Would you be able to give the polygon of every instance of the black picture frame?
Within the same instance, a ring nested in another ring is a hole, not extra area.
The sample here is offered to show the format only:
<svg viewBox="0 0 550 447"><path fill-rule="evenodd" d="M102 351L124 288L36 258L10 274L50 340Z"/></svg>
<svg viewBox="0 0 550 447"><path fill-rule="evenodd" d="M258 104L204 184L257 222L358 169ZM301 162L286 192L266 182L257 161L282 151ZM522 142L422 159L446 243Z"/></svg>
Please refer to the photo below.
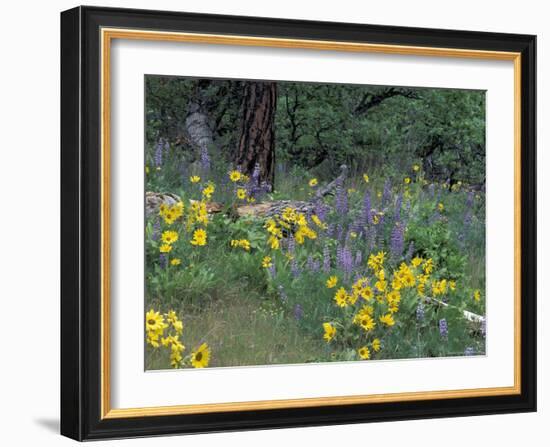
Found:
<svg viewBox="0 0 550 447"><path fill-rule="evenodd" d="M78 7L61 13L61 344L61 434L74 439L81 440L253 429L260 429L489 414L536 411L536 58L536 36L526 35L322 22L93 7ZM333 41L513 52L521 53L521 357L521 393L514 395L310 407L160 416L101 418L101 256L100 247L101 229L100 138L101 134L100 31L103 27Z"/></svg>

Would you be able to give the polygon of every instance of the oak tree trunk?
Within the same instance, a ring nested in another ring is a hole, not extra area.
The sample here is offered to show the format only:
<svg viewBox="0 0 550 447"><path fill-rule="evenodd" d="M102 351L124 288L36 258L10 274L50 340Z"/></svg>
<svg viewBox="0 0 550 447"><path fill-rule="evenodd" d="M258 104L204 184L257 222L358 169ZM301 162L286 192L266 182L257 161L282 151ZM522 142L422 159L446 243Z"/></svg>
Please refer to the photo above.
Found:
<svg viewBox="0 0 550 447"><path fill-rule="evenodd" d="M241 168L242 172L248 175L252 174L257 163L260 171L260 181L265 182L272 187L274 179L275 149L275 130L274 126L277 94L276 82L247 82L244 87L243 108L243 116L236 160L237 165Z"/></svg>

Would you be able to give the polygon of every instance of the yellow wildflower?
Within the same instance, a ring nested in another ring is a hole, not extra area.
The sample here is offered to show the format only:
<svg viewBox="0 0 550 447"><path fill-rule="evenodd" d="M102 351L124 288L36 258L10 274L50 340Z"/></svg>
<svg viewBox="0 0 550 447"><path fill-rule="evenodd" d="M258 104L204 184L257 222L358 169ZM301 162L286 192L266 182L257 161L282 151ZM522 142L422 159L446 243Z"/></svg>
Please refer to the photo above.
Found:
<svg viewBox="0 0 550 447"><path fill-rule="evenodd" d="M241 179L242 175L239 171L235 170L234 170L229 173L229 177L232 182L237 182Z"/></svg>
<svg viewBox="0 0 550 447"><path fill-rule="evenodd" d="M338 281L338 278L335 276L331 276L327 279L326 283L326 287L329 288L333 288L337 285Z"/></svg>
<svg viewBox="0 0 550 447"><path fill-rule="evenodd" d="M346 307L348 304L347 298L347 294L346 290L342 287L340 288L339 288L334 297L334 299L336 303L339 307Z"/></svg>
<svg viewBox="0 0 550 447"><path fill-rule="evenodd" d="M404 177L404 183L406 184L410 184L411 182L411 181L410 177L406 177L405 179Z"/></svg>
<svg viewBox="0 0 550 447"><path fill-rule="evenodd" d="M196 183L200 182L201 179L200 176L197 176L195 175L190 177L190 182L192 183Z"/></svg>
<svg viewBox="0 0 550 447"><path fill-rule="evenodd" d="M375 338L372 342L372 347L375 352L379 352L381 348L381 341L377 338Z"/></svg>
<svg viewBox="0 0 550 447"><path fill-rule="evenodd" d="M166 244L171 244L177 241L178 239L178 233L175 231L173 231L168 230L163 232L161 237L162 241Z"/></svg>
<svg viewBox="0 0 550 447"><path fill-rule="evenodd" d="M315 178L313 178L309 180L309 185L310 187L314 187L318 184L318 180Z"/></svg>
<svg viewBox="0 0 550 447"><path fill-rule="evenodd" d="M190 242L192 245L197 246L205 246L207 242L207 234L205 230L203 229L196 229L193 234L193 238Z"/></svg>
<svg viewBox="0 0 550 447"><path fill-rule="evenodd" d="M389 313L379 317L380 322L390 327L394 325L395 323L393 316L391 313Z"/></svg>
<svg viewBox="0 0 550 447"><path fill-rule="evenodd" d="M243 188L238 188L236 194L237 198L243 200L246 198L246 190Z"/></svg>
<svg viewBox="0 0 550 447"><path fill-rule="evenodd" d="M215 191L215 187L213 184L209 184L206 188L204 188L202 192L203 196L207 199L210 199Z"/></svg>
<svg viewBox="0 0 550 447"><path fill-rule="evenodd" d="M336 329L331 323L325 322L323 325L324 333L323 338L325 339L327 343L331 341L334 337L336 334Z"/></svg>
<svg viewBox="0 0 550 447"><path fill-rule="evenodd" d="M197 350L192 353L191 358L191 363L193 367L198 368L203 368L208 366L211 356L211 352L207 344L203 343Z"/></svg>
<svg viewBox="0 0 550 447"><path fill-rule="evenodd" d="M481 298L481 294L480 290L476 289L474 292L473 296L474 300L479 302Z"/></svg>
<svg viewBox="0 0 550 447"><path fill-rule="evenodd" d="M370 359L370 351L368 347L366 346L362 346L358 351L358 353L361 359L366 360Z"/></svg>
<svg viewBox="0 0 550 447"><path fill-rule="evenodd" d="M172 246L169 244L162 244L159 249L161 253L167 253L171 251L172 250Z"/></svg>
<svg viewBox="0 0 550 447"><path fill-rule="evenodd" d="M265 256L262 260L262 267L264 268L268 268L272 267L272 258L269 256Z"/></svg>
<svg viewBox="0 0 550 447"><path fill-rule="evenodd" d="M363 178L365 182L365 183L369 183L369 176L365 173L363 174Z"/></svg>
<svg viewBox="0 0 550 447"><path fill-rule="evenodd" d="M181 259L177 258L173 258L170 262L170 263L172 266L176 266L181 264Z"/></svg>

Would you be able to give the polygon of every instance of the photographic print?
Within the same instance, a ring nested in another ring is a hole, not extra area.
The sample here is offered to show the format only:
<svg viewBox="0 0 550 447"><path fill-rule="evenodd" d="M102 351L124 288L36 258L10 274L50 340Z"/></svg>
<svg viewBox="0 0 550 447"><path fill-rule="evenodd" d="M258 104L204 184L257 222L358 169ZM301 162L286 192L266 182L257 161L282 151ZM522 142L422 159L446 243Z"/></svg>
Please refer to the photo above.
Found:
<svg viewBox="0 0 550 447"><path fill-rule="evenodd" d="M147 75L145 79L145 208L146 216L145 369L224 367L485 355L485 91L471 90L175 77Z"/></svg>

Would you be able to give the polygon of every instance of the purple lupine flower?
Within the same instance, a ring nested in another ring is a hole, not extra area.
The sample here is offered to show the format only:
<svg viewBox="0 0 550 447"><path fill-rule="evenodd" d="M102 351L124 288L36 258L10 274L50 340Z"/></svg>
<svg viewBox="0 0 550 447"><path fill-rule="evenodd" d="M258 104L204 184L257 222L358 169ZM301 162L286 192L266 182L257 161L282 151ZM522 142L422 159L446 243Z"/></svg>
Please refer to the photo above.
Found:
<svg viewBox="0 0 550 447"><path fill-rule="evenodd" d="M154 160L154 167L158 167L162 166L163 159L164 145L163 139L159 139L155 147Z"/></svg>
<svg viewBox="0 0 550 447"><path fill-rule="evenodd" d="M295 251L295 240L293 236L287 238L287 252L291 255L293 255Z"/></svg>
<svg viewBox="0 0 550 447"><path fill-rule="evenodd" d="M390 249L393 259L397 260L401 258L403 254L404 246L404 229L401 223L397 222L392 230L390 237Z"/></svg>
<svg viewBox="0 0 550 447"><path fill-rule="evenodd" d="M474 348L469 346L470 347L466 347L464 353L465 356L471 356L475 354L475 352Z"/></svg>
<svg viewBox="0 0 550 447"><path fill-rule="evenodd" d="M165 253L160 253L159 258L159 264L162 269L166 269L168 261L167 257Z"/></svg>
<svg viewBox="0 0 550 447"><path fill-rule="evenodd" d="M444 318L439 320L439 328L440 336L443 338L447 338L448 334L448 327L446 319L445 320Z"/></svg>
<svg viewBox="0 0 550 447"><path fill-rule="evenodd" d="M297 321L301 320L303 316L303 309L301 305L300 304L296 304L294 308L294 316Z"/></svg>
<svg viewBox="0 0 550 447"><path fill-rule="evenodd" d="M349 278L353 270L353 259L351 251L348 246L344 246L338 253L339 259L339 267L344 271L345 276Z"/></svg>
<svg viewBox="0 0 550 447"><path fill-rule="evenodd" d="M405 258L407 262L410 262L411 258L412 259L414 252L414 241L411 241L409 244Z"/></svg>
<svg viewBox="0 0 550 447"><path fill-rule="evenodd" d="M424 320L425 316L425 309L424 305L420 302L419 302L416 309L416 315L417 321L421 322Z"/></svg>
<svg viewBox="0 0 550 447"><path fill-rule="evenodd" d="M341 215L347 214L348 208L348 201L347 192L344 187L342 178L337 180L336 189L336 199L335 207L337 212Z"/></svg>
<svg viewBox="0 0 550 447"><path fill-rule="evenodd" d="M268 268L268 270L270 274L271 278L275 278L276 276L276 270L275 263L272 262Z"/></svg>
<svg viewBox="0 0 550 447"><path fill-rule="evenodd" d="M210 158L207 147L204 145L201 149L200 154L200 161L202 172L205 174L209 172L210 170L211 163Z"/></svg>
<svg viewBox="0 0 550 447"><path fill-rule="evenodd" d="M317 200L315 203L314 209L314 213L323 223L327 216L329 208L321 201L323 200Z"/></svg>
<svg viewBox="0 0 550 447"><path fill-rule="evenodd" d="M331 267L330 251L327 243L324 247L323 250L323 272L327 273L330 271Z"/></svg>

